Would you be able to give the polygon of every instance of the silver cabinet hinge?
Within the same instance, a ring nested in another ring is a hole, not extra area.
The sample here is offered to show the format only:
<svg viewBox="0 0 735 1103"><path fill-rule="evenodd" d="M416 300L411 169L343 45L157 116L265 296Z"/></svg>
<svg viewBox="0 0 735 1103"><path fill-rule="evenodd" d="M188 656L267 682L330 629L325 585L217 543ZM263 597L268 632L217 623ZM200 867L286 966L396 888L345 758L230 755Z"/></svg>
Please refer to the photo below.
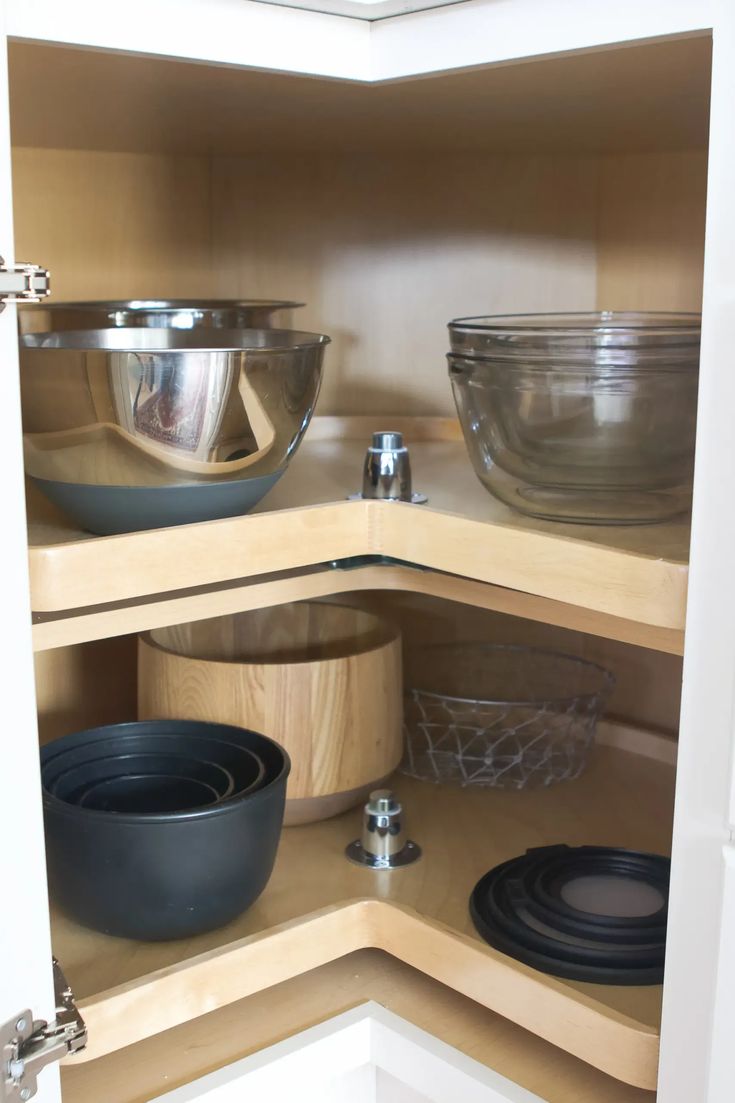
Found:
<svg viewBox="0 0 735 1103"><path fill-rule="evenodd" d="M75 1004L74 997L58 962L55 958L53 964L56 1005L56 1018L51 1022L34 1020L30 1010L22 1011L0 1027L0 1103L30 1100L37 1093L37 1076L45 1066L85 1047L87 1040L86 1026Z"/></svg>
<svg viewBox="0 0 735 1103"><path fill-rule="evenodd" d="M20 262L8 266L0 256L0 310L7 303L37 302L49 295L50 291L50 273L44 268L37 265Z"/></svg>

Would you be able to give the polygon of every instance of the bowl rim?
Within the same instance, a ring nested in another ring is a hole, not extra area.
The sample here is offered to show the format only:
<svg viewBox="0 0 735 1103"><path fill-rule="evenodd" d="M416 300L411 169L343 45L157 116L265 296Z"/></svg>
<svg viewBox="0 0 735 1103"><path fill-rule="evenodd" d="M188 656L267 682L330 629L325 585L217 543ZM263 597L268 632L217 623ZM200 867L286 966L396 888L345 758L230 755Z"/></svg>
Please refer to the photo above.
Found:
<svg viewBox="0 0 735 1103"><path fill-rule="evenodd" d="M550 333L573 336L590 334L600 330L616 333L628 332L646 334L669 332L698 334L701 328L701 313L676 311L629 311L601 310L595 311L537 312L463 316L452 320L447 324L451 333L454 329L493 333L513 332L535 334Z"/></svg>
<svg viewBox="0 0 735 1103"><path fill-rule="evenodd" d="M573 662L577 666L597 671L601 678L601 684L596 690L578 693L569 693L557 696L528 697L524 699L477 697L466 697L422 689L413 685L407 687L406 696L415 700L416 696L441 701L502 707L511 706L537 706L563 703L581 699L604 698L614 689L617 680L612 671L598 663L580 656L556 650L520 644L486 643L480 641L460 640L455 642L424 645L417 649L417 653L470 649L480 651L508 653L512 652L541 656Z"/></svg>
<svg viewBox="0 0 735 1103"><path fill-rule="evenodd" d="M286 749L264 734L235 725L206 721L162 718L108 724L69 733L44 745L41 749L41 777L43 804L55 813L74 819L90 817L107 823L150 824L173 824L210 818L231 813L233 809L249 802L259 801L281 784L285 784L291 771L291 759ZM282 756L282 765L275 777L253 792L233 795L216 804L172 813L119 813L100 811L71 805L47 791L43 779L44 758L52 759L51 750L62 742L76 738L83 742L83 737L101 733L143 734L150 729L166 735L165 728L171 734L201 734L203 728L214 728L223 733L238 734L244 731L267 742Z"/></svg>
<svg viewBox="0 0 735 1103"><path fill-rule="evenodd" d="M44 353L66 351L101 354L107 356L117 353L163 356L177 356L184 352L199 353L289 353L303 349L325 347L332 341L328 335L298 330L252 327L239 329L208 327L182 329L167 327L126 327L102 326L98 328L38 331L19 335L19 343L22 350ZM247 345L248 335L263 334L271 338L271 343ZM115 334L112 345L94 343L95 335ZM160 339L172 343L162 347L157 347L153 335L158 335ZM54 344L44 344L51 337L56 339ZM274 343L277 337L286 338L280 343ZM176 345L177 338L183 338L180 345ZM126 335L131 343L126 345Z"/></svg>
<svg viewBox="0 0 735 1103"><path fill-rule="evenodd" d="M264 298L230 299L149 298L151 299L109 300L74 300L28 304L21 306L22 311L41 313L46 310L64 310L115 311L144 312L153 311L163 313L191 310L212 311L220 309L227 309L268 307L274 309L300 308L306 306L305 302L293 300Z"/></svg>
<svg viewBox="0 0 735 1103"><path fill-rule="evenodd" d="M178 650L154 637L156 633L170 631L182 626L168 625L139 632L138 638L148 646L167 655L197 663L236 667L250 666L265 667L275 666L304 667L309 665L320 666L374 653L402 643L402 633L399 625L383 615L343 602L334 602L315 599L306 599L302 601L287 602L283 605L222 614L203 620L207 621L224 620L272 611L276 612L292 605L305 606L318 606L322 609L353 612L365 617L376 627L384 630L383 638L360 648L324 658L305 658L282 659L277 656L264 656L248 658L206 658ZM191 622L200 625L203 621Z"/></svg>

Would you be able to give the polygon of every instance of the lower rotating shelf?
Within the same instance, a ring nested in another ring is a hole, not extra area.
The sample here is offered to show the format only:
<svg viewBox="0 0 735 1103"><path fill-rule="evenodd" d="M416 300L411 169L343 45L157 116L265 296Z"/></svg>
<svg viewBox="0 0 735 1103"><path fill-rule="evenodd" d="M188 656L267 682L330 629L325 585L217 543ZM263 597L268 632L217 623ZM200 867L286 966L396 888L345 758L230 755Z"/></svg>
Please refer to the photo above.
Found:
<svg viewBox="0 0 735 1103"><path fill-rule="evenodd" d="M193 1080L363 1003L371 999L552 1103L652 1103L652 1094L614 1079L571 1056L381 951L367 948L244 999L198 1019L97 1060L62 1068L62 1095L65 1103L141 1103Z"/></svg>
<svg viewBox="0 0 735 1103"><path fill-rule="evenodd" d="M661 987L622 988L561 980L539 973L488 947L475 932L468 911L469 893L480 876L492 866L529 848L554 842L623 846L663 853L669 851L675 770L665 763L609 747L598 747L587 771L579 780L540 791L467 790L433 786L396 775L394 785L406 808L410 834L424 849L422 861L402 869L377 873L346 862L343 847L359 833L359 809L332 820L284 831L275 871L263 896L245 915L220 931L181 942L135 943L84 930L62 915L54 916L54 948L74 988L89 1029L90 1042L80 1059L90 1061L367 947L383 951L621 1081L649 1090L655 1087L658 1053Z"/></svg>

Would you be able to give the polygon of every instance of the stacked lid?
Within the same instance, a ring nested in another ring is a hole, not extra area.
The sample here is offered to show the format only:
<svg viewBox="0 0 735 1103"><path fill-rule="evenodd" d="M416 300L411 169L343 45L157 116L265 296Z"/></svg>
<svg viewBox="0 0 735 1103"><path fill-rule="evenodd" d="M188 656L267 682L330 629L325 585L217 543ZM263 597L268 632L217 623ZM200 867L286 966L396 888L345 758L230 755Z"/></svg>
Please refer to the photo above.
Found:
<svg viewBox="0 0 735 1103"><path fill-rule="evenodd" d="M618 985L645 985L662 983L663 977L670 863L668 858L624 849L589 846L573 848L562 845L531 850L492 869L476 884L470 899L470 911L477 930L491 946L543 972L568 979Z"/></svg>

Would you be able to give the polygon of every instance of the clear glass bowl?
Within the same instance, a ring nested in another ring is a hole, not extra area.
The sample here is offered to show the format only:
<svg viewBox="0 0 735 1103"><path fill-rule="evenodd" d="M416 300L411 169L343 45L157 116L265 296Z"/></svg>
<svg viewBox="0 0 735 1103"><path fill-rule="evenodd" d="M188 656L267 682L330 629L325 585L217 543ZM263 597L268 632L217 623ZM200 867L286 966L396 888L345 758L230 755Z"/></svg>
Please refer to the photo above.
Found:
<svg viewBox="0 0 735 1103"><path fill-rule="evenodd" d="M663 521L690 509L695 437L700 331L699 314L604 313L517 315L460 319L450 323L449 371L461 425L476 473L487 489L507 504L527 514L547 519L587 523L627 524Z"/></svg>
<svg viewBox="0 0 735 1103"><path fill-rule="evenodd" d="M519 789L573 779L582 772L595 735L596 725L615 680L611 673L599 665L573 656L521 646L466 643L428 646L410 656L417 674L406 694L405 723L406 749L401 771L422 780L476 786Z"/></svg>

